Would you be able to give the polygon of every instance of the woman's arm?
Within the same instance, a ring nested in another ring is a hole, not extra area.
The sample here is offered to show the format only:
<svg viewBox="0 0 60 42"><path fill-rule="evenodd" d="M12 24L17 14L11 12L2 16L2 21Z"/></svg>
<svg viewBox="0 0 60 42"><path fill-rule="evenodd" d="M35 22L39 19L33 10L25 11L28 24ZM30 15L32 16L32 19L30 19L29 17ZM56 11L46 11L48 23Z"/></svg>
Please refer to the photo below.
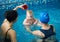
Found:
<svg viewBox="0 0 60 42"><path fill-rule="evenodd" d="M38 36L42 38L46 36L40 31L39 30L31 31L30 26L25 26L26 30L32 34Z"/></svg>
<svg viewBox="0 0 60 42"><path fill-rule="evenodd" d="M17 10L18 8L22 8L23 10L23 7L22 6L26 4L21 4L23 5L17 6L12 10Z"/></svg>
<svg viewBox="0 0 60 42"><path fill-rule="evenodd" d="M17 10L19 7L18 6L13 9L13 10Z"/></svg>

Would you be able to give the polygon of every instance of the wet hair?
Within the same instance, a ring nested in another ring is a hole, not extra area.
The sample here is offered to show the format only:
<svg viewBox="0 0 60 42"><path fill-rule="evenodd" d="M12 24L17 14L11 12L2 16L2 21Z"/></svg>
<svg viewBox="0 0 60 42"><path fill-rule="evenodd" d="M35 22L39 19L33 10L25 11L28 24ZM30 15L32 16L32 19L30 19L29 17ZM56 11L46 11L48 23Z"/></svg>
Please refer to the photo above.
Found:
<svg viewBox="0 0 60 42"><path fill-rule="evenodd" d="M15 21L18 16L18 14L16 10L9 10L5 12L5 18L10 22L11 22Z"/></svg>

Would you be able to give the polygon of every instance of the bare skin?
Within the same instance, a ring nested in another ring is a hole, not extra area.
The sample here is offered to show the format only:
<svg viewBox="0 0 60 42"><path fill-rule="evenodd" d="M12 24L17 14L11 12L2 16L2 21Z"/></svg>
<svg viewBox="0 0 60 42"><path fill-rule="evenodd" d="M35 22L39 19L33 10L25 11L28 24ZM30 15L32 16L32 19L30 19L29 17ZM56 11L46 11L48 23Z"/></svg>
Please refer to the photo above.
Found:
<svg viewBox="0 0 60 42"><path fill-rule="evenodd" d="M36 21L33 17L32 11L31 10L27 10L26 15L26 17L23 23L23 24L27 25L31 25L34 24L35 20Z"/></svg>
<svg viewBox="0 0 60 42"><path fill-rule="evenodd" d="M27 31L35 35L39 36L44 37L44 35L41 31L37 30L33 31L30 30L30 26L33 24L36 24L41 25L36 22L38 21L34 19L32 13L32 11L31 10L27 10L26 14L26 18L23 22L23 24L26 28ZM29 20L28 21L28 19L29 19Z"/></svg>
<svg viewBox="0 0 60 42"><path fill-rule="evenodd" d="M30 25L29 27L27 23L27 25L24 24L26 28L26 30L33 34L41 37L45 37L45 35L39 30L31 31L30 29ZM37 21L33 24L37 24L35 25L43 27L41 29L47 30L51 28L50 27L51 23L50 25L48 24L44 24L39 21ZM55 28L53 31L55 32ZM53 28L54 28L54 27L53 26Z"/></svg>
<svg viewBox="0 0 60 42"><path fill-rule="evenodd" d="M26 14L26 18L23 23L23 24L28 25L26 24L30 25L34 23L32 22L35 22L35 20L32 15L32 11L31 10L27 10ZM19 6L18 6L14 9L12 10L17 10L18 8L22 8L23 10L25 9L21 6L23 6L27 4L23 4Z"/></svg>
<svg viewBox="0 0 60 42"><path fill-rule="evenodd" d="M7 19L4 20L1 26L2 33L4 38L5 37L7 31L9 32L7 33L7 37L10 37L11 38L11 42L17 42L17 40L16 40L16 32L12 28L13 23L17 20L13 21L13 22L10 22ZM22 8L23 9L22 7L24 4L21 5L20 6L18 6L12 10L17 10L18 8ZM10 29L9 31L7 30ZM11 29L10 28L11 28Z"/></svg>
<svg viewBox="0 0 60 42"><path fill-rule="evenodd" d="M19 6L15 6L17 7L12 10L17 10L19 8L23 9L24 11L24 8L22 6L27 4L23 4Z"/></svg>
<svg viewBox="0 0 60 42"><path fill-rule="evenodd" d="M33 23L34 24L40 25L41 24L36 22L38 21L34 19L32 13L32 11L31 10L27 10L26 15L26 19L23 21L23 25L25 25L27 31L35 35L43 37L45 36L42 32L38 30L32 31L31 32L30 27ZM29 19L29 20L28 21L28 19Z"/></svg>
<svg viewBox="0 0 60 42"><path fill-rule="evenodd" d="M42 37L42 38L45 37L44 33L43 33L39 30L31 31L30 26L31 25L33 24L31 23L38 25L36 26L41 26L43 28L40 28L46 30L50 29L50 25L42 23L39 21L33 18L33 17L31 13L30 14L28 10L27 13L26 18L23 22L24 27L25 25L26 30L34 35ZM33 20L29 20L29 21L27 20L31 18ZM35 20L34 22L32 21ZM32 17L30 17L31 15ZM54 31L55 31L55 30L54 29Z"/></svg>
<svg viewBox="0 0 60 42"><path fill-rule="evenodd" d="M41 38L45 37L44 33L43 33L39 30L37 30L31 31L30 27L27 23L27 25L24 24L25 27L27 31L33 34L34 35L41 37ZM50 25L41 23L42 22L36 22L34 23L38 26L39 26L43 27L40 29L49 30L50 29ZM53 31L55 32L55 28Z"/></svg>
<svg viewBox="0 0 60 42"><path fill-rule="evenodd" d="M5 36L7 31L8 31L7 35L9 36L7 37L11 37L11 42L16 42L16 34L14 30L9 28L13 27L12 26L13 22L9 23L7 19L5 19L1 27L2 33L3 31L3 36ZM10 29L9 31L7 30Z"/></svg>

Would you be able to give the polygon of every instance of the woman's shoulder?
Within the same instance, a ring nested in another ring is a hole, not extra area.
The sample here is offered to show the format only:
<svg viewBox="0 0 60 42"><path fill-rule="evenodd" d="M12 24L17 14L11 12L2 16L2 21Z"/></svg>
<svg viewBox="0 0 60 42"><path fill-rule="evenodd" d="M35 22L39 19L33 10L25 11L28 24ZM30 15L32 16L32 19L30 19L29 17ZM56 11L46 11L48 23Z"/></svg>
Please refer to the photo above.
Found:
<svg viewBox="0 0 60 42"><path fill-rule="evenodd" d="M11 29L9 31L10 34L14 34L15 32L15 30Z"/></svg>
<svg viewBox="0 0 60 42"><path fill-rule="evenodd" d="M11 29L10 29L8 33L9 36L11 37L16 35L16 34L15 30Z"/></svg>

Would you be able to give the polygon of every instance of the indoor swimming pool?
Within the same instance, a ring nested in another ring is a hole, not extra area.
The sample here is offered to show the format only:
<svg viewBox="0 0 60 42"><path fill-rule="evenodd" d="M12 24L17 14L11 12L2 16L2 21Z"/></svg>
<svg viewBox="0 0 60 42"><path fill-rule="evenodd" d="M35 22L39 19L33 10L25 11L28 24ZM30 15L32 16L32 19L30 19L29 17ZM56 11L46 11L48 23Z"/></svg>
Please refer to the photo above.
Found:
<svg viewBox="0 0 60 42"><path fill-rule="evenodd" d="M60 42L60 6L56 4L56 5L55 4L54 5L49 4L49 5L46 4L46 5L43 5L43 4L38 4L38 5L35 5L35 4L34 5L31 5L28 3L26 2L29 8L29 10L32 10L33 11L33 14L36 19L39 19L39 16L40 14L39 13L43 11L47 11L50 17L50 21L49 21L49 24L53 24L56 30L56 37L59 41ZM17 11L18 12L18 19L16 23L14 23L13 28L16 31L16 34L17 34L17 42L31 42L34 38L37 37L28 32L25 30L25 27L24 28L23 22L26 16L26 11L25 10L19 9ZM10 4L5 6L5 7L4 6L0 6L1 8L0 8L0 27L5 17L4 17L4 12L9 9L12 9L17 6L17 3L16 3L10 6ZM34 27L33 25L32 28L40 28L36 26ZM10 6L9 8L8 6ZM2 7L4 7L3 9ZM18 1L17 1L18 2ZM20 4L19 4L20 5ZM57 5L57 6L56 6ZM6 9L5 9L6 8ZM33 30L34 30L34 29Z"/></svg>

